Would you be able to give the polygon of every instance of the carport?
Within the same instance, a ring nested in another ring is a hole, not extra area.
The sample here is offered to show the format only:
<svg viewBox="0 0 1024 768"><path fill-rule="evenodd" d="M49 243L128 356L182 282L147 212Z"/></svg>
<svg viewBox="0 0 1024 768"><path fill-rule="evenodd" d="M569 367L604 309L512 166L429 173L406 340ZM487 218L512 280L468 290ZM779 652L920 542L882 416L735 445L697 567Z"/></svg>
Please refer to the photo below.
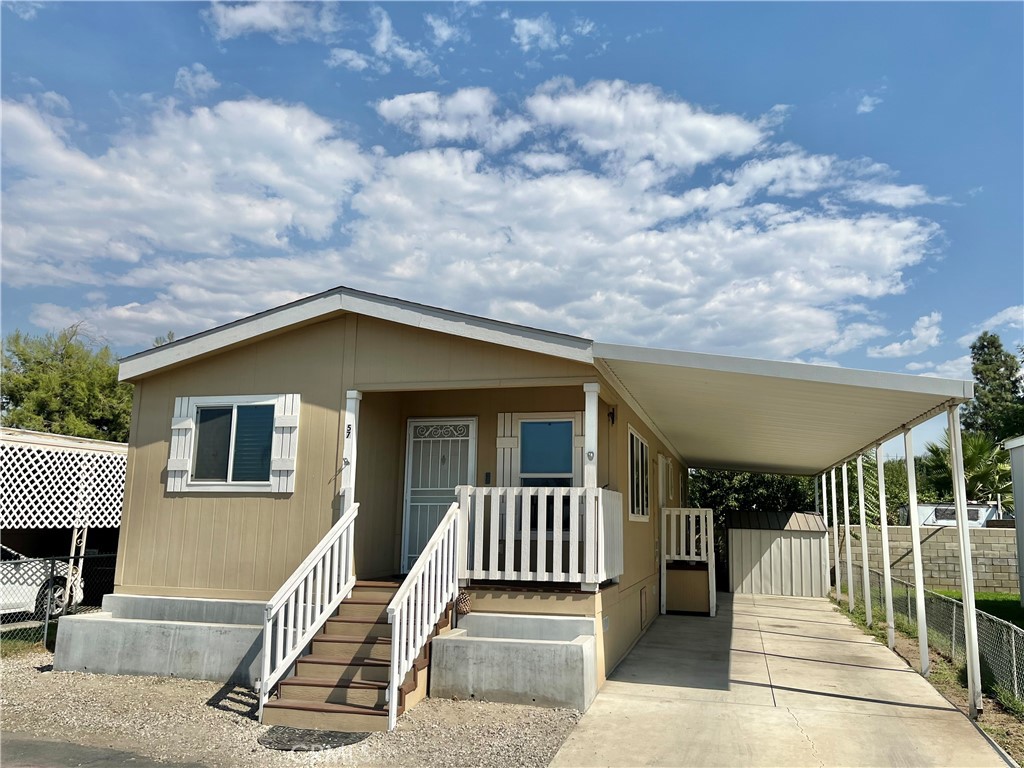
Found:
<svg viewBox="0 0 1024 768"><path fill-rule="evenodd" d="M594 363L637 412L643 414L688 467L817 477L819 509L834 531L831 561L846 560L846 594L851 610L854 606L853 561L849 523L848 479L852 463L863 503L863 454L877 455L882 444L901 435L904 440L911 511L912 541L921 667L926 676L929 668L923 576L916 509L916 489L912 428L945 412L949 426L964 604L971 712L974 717L981 709L980 670L975 621L973 579L966 508L959 407L973 396L973 382L685 352L593 343ZM889 647L894 646L883 468L885 461L877 461ZM862 535L863 594L871 617L866 536ZM845 556L840 558L838 524L847 527ZM836 597L843 595L843 569L834 568ZM837 472L843 477L843 499L837 498ZM866 529L862 507L860 519Z"/></svg>
<svg viewBox="0 0 1024 768"><path fill-rule="evenodd" d="M699 765L704 766L861 766L865 765L1008 766L977 728L894 653L867 637L825 599L746 595L722 595L717 618L662 615L605 684L595 701L553 759L551 766Z"/></svg>

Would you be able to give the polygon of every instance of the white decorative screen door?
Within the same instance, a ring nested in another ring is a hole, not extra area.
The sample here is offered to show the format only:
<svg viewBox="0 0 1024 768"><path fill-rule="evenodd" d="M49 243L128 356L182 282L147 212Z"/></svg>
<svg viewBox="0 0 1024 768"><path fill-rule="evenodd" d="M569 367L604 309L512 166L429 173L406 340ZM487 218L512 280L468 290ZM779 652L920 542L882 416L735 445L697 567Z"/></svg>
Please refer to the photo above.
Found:
<svg viewBox="0 0 1024 768"><path fill-rule="evenodd" d="M410 569L452 503L456 500L455 487L475 483L477 423L476 418L454 418L450 419L410 419L408 423L402 559L401 568L403 573Z"/></svg>

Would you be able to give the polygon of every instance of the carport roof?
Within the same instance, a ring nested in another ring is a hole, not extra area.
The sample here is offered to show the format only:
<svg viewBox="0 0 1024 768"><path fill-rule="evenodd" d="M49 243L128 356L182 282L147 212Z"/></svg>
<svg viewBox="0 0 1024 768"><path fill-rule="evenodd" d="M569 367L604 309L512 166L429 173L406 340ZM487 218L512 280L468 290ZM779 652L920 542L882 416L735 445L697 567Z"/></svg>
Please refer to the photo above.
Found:
<svg viewBox="0 0 1024 768"><path fill-rule="evenodd" d="M814 365L596 343L592 346L595 364L640 407L690 467L806 475L815 475L894 435L941 412L945 407L971 399L973 382Z"/></svg>

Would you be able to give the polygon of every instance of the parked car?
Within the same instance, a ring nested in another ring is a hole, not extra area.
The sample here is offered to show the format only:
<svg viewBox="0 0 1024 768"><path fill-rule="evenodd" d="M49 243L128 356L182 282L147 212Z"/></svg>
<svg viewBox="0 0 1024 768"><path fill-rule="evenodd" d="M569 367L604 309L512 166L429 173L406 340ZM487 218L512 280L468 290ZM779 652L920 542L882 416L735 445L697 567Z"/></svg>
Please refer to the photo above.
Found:
<svg viewBox="0 0 1024 768"><path fill-rule="evenodd" d="M54 561L51 581L51 560L29 558L5 546L0 545L0 615L16 613L31 613L41 618L45 617L48 601L51 617L58 617L64 614L70 606L80 605L84 594L84 582L80 574L76 580L69 599L68 591L69 567L67 561Z"/></svg>

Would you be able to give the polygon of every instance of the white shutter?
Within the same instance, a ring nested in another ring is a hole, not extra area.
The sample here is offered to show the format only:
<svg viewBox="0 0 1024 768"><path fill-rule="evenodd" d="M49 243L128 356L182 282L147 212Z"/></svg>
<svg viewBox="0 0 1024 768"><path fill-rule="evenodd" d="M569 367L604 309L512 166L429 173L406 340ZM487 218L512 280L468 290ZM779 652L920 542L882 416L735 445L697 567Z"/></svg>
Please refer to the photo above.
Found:
<svg viewBox="0 0 1024 768"><path fill-rule="evenodd" d="M171 433L169 457L167 468L167 492L184 492L191 470L193 437L195 430L191 405L191 399L187 397L179 397L175 399L174 412L171 423Z"/></svg>
<svg viewBox="0 0 1024 768"><path fill-rule="evenodd" d="M574 443L573 460L573 485L577 487L583 487L583 479L582 475L585 462L584 412L575 412L573 420Z"/></svg>
<svg viewBox="0 0 1024 768"><path fill-rule="evenodd" d="M518 455L518 436L513 433L513 413L499 413L497 425L497 461L495 487L508 487L513 485L513 457Z"/></svg>
<svg viewBox="0 0 1024 768"><path fill-rule="evenodd" d="M273 493L294 493L300 407L300 395L296 394L278 395L275 409L270 478Z"/></svg>

